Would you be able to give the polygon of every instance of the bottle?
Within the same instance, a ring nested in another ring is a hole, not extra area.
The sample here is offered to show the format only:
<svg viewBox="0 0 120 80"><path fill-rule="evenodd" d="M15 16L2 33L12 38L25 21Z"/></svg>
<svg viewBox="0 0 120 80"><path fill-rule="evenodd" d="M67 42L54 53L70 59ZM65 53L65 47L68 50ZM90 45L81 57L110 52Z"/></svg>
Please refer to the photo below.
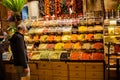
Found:
<svg viewBox="0 0 120 80"><path fill-rule="evenodd" d="M110 25L112 26L116 26L117 24L115 16L115 10L113 9L111 10L110 11L110 15L111 13L110 18Z"/></svg>
<svg viewBox="0 0 120 80"><path fill-rule="evenodd" d="M117 10L117 26L120 26L120 10Z"/></svg>
<svg viewBox="0 0 120 80"><path fill-rule="evenodd" d="M109 14L108 16L109 11L108 13L109 10L106 10L105 12L105 16L104 25L109 25L110 21L109 23Z"/></svg>

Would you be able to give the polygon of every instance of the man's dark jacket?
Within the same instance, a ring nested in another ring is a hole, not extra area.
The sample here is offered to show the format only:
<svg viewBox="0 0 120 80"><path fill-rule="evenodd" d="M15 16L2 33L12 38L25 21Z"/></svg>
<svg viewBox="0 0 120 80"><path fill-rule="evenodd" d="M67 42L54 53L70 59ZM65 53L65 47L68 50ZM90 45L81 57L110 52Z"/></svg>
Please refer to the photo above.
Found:
<svg viewBox="0 0 120 80"><path fill-rule="evenodd" d="M4 69L2 61L2 54L4 51L3 44L0 44L0 80L4 80L4 76L5 78L4 73Z"/></svg>
<svg viewBox="0 0 120 80"><path fill-rule="evenodd" d="M0 80L4 80L5 76L5 72L4 65L2 59L2 53L5 53L3 52L8 51L9 43L8 41L3 41L5 42L0 43Z"/></svg>
<svg viewBox="0 0 120 80"><path fill-rule="evenodd" d="M13 59L15 67L16 66L23 66L23 68L27 68L28 59L27 54L26 43L25 45L24 37L21 33L17 32L11 37L10 42L10 44L13 55Z"/></svg>

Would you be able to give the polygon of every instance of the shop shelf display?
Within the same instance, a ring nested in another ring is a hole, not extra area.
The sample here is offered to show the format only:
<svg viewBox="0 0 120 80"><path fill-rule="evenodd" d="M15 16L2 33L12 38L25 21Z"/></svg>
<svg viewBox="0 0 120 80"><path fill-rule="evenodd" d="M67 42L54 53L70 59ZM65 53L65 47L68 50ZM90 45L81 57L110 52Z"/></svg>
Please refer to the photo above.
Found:
<svg viewBox="0 0 120 80"><path fill-rule="evenodd" d="M33 60L34 60L35 57L34 56L39 54L40 55L39 58L35 58L38 60L44 60L44 58L50 60L56 59L59 60L102 60L104 59L103 34L103 29L102 18L88 17L80 16L82 17L67 18L52 20L41 20L30 22L31 23L31 27L28 32L28 35L26 40L28 47L29 48L32 46L29 44L33 44L33 48L29 49L30 50L28 51L34 54L33 58L30 59ZM39 43L36 48L34 45L37 41ZM69 58L64 59L63 56L64 55ZM79 55L79 59L78 56L75 55ZM66 56L65 54L66 52ZM69 53L69 57L68 55ZM37 52L34 52L35 51ZM61 58L63 59L60 59Z"/></svg>

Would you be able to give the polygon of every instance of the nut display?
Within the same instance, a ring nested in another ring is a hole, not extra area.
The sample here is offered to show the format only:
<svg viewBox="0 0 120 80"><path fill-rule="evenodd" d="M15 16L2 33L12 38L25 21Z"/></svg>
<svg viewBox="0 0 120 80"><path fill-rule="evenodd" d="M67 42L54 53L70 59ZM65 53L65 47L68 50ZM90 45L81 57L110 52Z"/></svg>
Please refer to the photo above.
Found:
<svg viewBox="0 0 120 80"><path fill-rule="evenodd" d="M40 37L40 41L43 42L47 41L48 35L44 35Z"/></svg>
<svg viewBox="0 0 120 80"><path fill-rule="evenodd" d="M99 34L94 34L94 39L103 39L103 34L97 33Z"/></svg>
<svg viewBox="0 0 120 80"><path fill-rule="evenodd" d="M91 49L91 44L89 43L85 43L82 45L82 49Z"/></svg>
<svg viewBox="0 0 120 80"><path fill-rule="evenodd" d="M72 34L71 37L72 42L73 41L77 41L78 39L78 35L76 34Z"/></svg>
<svg viewBox="0 0 120 80"><path fill-rule="evenodd" d="M64 49L64 43L58 43L56 44L55 45L55 49L62 49L60 50Z"/></svg>
<svg viewBox="0 0 120 80"><path fill-rule="evenodd" d="M94 39L94 34L88 34L85 36L85 40L86 40L90 41Z"/></svg>
<svg viewBox="0 0 120 80"><path fill-rule="evenodd" d="M85 26L79 26L78 29L79 32L86 32L87 31L87 27Z"/></svg>
<svg viewBox="0 0 120 80"><path fill-rule="evenodd" d="M93 48L98 49L104 48L103 47L103 43L99 42L93 44Z"/></svg>
<svg viewBox="0 0 120 80"><path fill-rule="evenodd" d="M102 53L92 53L93 60L104 60L104 54Z"/></svg>
<svg viewBox="0 0 120 80"><path fill-rule="evenodd" d="M73 49L79 49L77 50L81 49L82 46L81 46L80 42L77 42L73 44Z"/></svg>
<svg viewBox="0 0 120 80"><path fill-rule="evenodd" d="M62 37L62 41L70 41L71 40L71 36L69 35L63 35Z"/></svg>
<svg viewBox="0 0 120 80"><path fill-rule="evenodd" d="M70 55L70 60L80 60L81 58L81 53L79 52L72 52Z"/></svg>
<svg viewBox="0 0 120 80"><path fill-rule="evenodd" d="M94 28L95 31L102 31L103 30L103 26L99 25L96 25Z"/></svg>
<svg viewBox="0 0 120 80"><path fill-rule="evenodd" d="M47 51L42 51L40 54L40 59L49 59L49 53L51 52Z"/></svg>
<svg viewBox="0 0 120 80"><path fill-rule="evenodd" d="M47 41L51 41L50 42L54 41L55 36L54 35L50 35L49 37L48 35Z"/></svg>
<svg viewBox="0 0 120 80"><path fill-rule="evenodd" d="M81 58L81 60L91 60L92 58L92 56L91 58L92 54L86 53L82 53Z"/></svg>
<svg viewBox="0 0 120 80"><path fill-rule="evenodd" d="M46 49L47 45L48 44L40 44L39 47L39 49Z"/></svg>
<svg viewBox="0 0 120 80"><path fill-rule="evenodd" d="M78 40L80 41L84 41L85 39L85 35L87 34L82 34L78 35Z"/></svg>
<svg viewBox="0 0 120 80"><path fill-rule="evenodd" d="M93 32L94 31L94 27L92 26L90 26L86 29L90 32Z"/></svg>
<svg viewBox="0 0 120 80"><path fill-rule="evenodd" d="M31 25L33 26L30 29L28 34L31 35L28 39L29 42L31 38L32 40L31 44L32 43L37 41L41 42L40 43L38 47L34 47L32 48L28 46L28 48L33 50L34 51L38 51L39 53L39 57L37 54L37 59L41 59L56 60L60 60L61 57L61 60L103 60L104 58L103 51L104 53L103 38L103 26L100 24L95 25L92 19L89 19L88 23L87 24L87 19L86 17L82 18L83 17L77 18L70 18L69 15L63 15L63 17L57 20L53 19L55 20L38 21L34 21ZM57 8L61 5L57 5L58 2L59 4L61 0L55 0L56 4L55 2L56 6L55 9ZM55 12L58 16L61 12L60 9L57 9L58 11L59 12ZM112 39L114 43L115 42L116 42L120 39L114 38L116 39ZM117 45L114 49L115 49L117 53L118 50L118 46ZM49 14L49 10L45 12L45 14ZM105 41L106 42L109 38L106 38ZM67 51L64 54L63 53L62 55L63 51ZM45 7L47 7L50 6L45 3L47 6ZM33 59L36 57L34 54ZM50 0L44 0L48 2ZM47 10L47 9L48 8L44 9ZM74 13L73 16L75 16ZM49 18L50 20L50 17Z"/></svg>
<svg viewBox="0 0 120 80"><path fill-rule="evenodd" d="M47 44L46 49L54 49L55 44Z"/></svg>
<svg viewBox="0 0 120 80"><path fill-rule="evenodd" d="M73 43L69 42L64 44L64 49L72 49Z"/></svg>

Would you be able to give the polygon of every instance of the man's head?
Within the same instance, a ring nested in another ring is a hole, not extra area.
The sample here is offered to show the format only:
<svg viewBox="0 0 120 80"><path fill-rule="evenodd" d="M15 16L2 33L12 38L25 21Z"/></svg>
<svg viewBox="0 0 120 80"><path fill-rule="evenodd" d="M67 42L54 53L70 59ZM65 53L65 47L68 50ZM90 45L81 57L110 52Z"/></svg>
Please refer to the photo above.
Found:
<svg viewBox="0 0 120 80"><path fill-rule="evenodd" d="M20 32L21 34L25 34L27 30L26 26L24 24L20 24L19 26L18 24L17 31Z"/></svg>

